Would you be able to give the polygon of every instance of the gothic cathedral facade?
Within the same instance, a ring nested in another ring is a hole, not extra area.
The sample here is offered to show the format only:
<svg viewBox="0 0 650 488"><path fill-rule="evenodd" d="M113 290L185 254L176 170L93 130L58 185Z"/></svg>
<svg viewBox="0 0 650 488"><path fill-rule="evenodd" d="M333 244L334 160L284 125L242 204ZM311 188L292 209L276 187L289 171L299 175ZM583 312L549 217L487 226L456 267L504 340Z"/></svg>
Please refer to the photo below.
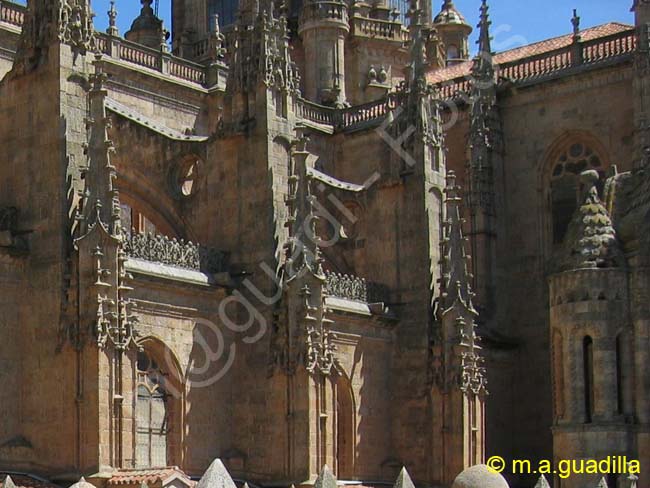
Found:
<svg viewBox="0 0 650 488"><path fill-rule="evenodd" d="M478 50L467 42L473 29L450 0L439 11L423 0L172 0L170 32L147 0L128 32L120 33L113 1L106 33L95 29L90 0L28 0L25 6L2 0L0 7L0 369L0 471L35 475L66 486L83 475L97 487L136 486L150 474L190 487L218 457L236 479L266 486L314 485L325 465L344 483L377 486L395 479L404 465L418 486L451 487L458 474L494 455L511 459L596 459L619 455L650 464L650 219L650 1L634 1L635 25L614 23L583 29L575 12L571 34L494 54L488 1L479 1ZM555 488L593 488L599 479L555 477ZM538 479L505 471L510 486L531 486ZM636 482L614 473L604 481L617 488ZM642 471L639 487L650 481Z"/></svg>

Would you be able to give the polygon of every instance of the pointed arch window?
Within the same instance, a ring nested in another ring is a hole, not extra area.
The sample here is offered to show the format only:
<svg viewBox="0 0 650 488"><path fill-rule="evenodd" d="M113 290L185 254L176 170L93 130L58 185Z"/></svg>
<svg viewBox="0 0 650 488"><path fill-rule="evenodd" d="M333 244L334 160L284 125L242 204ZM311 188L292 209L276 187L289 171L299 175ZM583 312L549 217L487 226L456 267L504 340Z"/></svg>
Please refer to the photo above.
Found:
<svg viewBox="0 0 650 488"><path fill-rule="evenodd" d="M137 362L137 375L136 422L136 467L141 468L164 467L168 465L167 452L167 441L169 421L167 402L168 397L165 377L155 360L145 352L139 352Z"/></svg>
<svg viewBox="0 0 650 488"><path fill-rule="evenodd" d="M564 148L553 162L551 173L550 190L550 199L553 243L558 244L562 243L566 234L569 223L579 203L580 193L580 174L587 170L597 170L601 176L599 191L602 191L602 186L605 176L605 168L603 157L589 144L579 141L574 141Z"/></svg>

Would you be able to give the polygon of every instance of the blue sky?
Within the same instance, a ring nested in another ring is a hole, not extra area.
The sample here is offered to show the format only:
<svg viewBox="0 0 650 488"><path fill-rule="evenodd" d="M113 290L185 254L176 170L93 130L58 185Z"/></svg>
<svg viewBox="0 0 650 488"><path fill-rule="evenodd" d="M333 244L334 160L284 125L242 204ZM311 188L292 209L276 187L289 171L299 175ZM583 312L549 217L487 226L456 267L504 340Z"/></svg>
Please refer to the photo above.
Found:
<svg viewBox="0 0 650 488"><path fill-rule="evenodd" d="M499 51L547 38L568 33L572 30L570 21L573 8L577 8L582 21L582 26L587 27L613 21L632 23L633 17L629 10L633 0L490 0L491 16L493 22L494 50ZM141 7L139 0L116 0L116 5L119 12L118 21L121 35L127 30ZM477 24L480 0L455 0L456 7L466 16L469 23L473 26ZM109 0L92 0L92 6L97 15L96 27L103 31L108 23L106 13L109 7ZM171 26L170 19L171 0L160 0L160 12L167 26ZM434 0L434 13L439 10L442 0Z"/></svg>

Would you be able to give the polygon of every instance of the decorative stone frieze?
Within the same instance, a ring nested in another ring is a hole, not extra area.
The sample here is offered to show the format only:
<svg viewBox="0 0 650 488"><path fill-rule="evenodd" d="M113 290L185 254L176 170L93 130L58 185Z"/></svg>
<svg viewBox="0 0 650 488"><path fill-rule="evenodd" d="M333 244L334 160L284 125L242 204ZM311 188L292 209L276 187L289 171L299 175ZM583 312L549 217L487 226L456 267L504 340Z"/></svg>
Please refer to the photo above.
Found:
<svg viewBox="0 0 650 488"><path fill-rule="evenodd" d="M198 245L194 243L167 237L159 234L143 234L133 233L126 236L124 242L124 251L127 257L163 264L176 267L212 273L218 273L224 271L226 267L226 256L223 252Z"/></svg>

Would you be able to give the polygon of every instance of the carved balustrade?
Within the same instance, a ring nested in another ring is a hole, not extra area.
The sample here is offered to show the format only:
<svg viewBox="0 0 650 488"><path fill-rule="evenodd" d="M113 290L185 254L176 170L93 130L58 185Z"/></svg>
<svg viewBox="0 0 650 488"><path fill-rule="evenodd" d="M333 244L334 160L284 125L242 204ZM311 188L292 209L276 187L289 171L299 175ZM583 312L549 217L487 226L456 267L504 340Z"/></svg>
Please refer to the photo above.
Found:
<svg viewBox="0 0 650 488"><path fill-rule="evenodd" d="M385 287L377 284L369 283L364 279L356 276L326 271L325 274L326 279L325 286L325 291L329 296L357 301L367 303L371 303L383 301L387 295L387 291Z"/></svg>
<svg viewBox="0 0 650 488"><path fill-rule="evenodd" d="M227 265L227 254L217 250L209 248L190 242L157 234L151 234L133 233L129 235L125 233L124 250L126 255L130 258L186 269L211 273L225 272Z"/></svg>

